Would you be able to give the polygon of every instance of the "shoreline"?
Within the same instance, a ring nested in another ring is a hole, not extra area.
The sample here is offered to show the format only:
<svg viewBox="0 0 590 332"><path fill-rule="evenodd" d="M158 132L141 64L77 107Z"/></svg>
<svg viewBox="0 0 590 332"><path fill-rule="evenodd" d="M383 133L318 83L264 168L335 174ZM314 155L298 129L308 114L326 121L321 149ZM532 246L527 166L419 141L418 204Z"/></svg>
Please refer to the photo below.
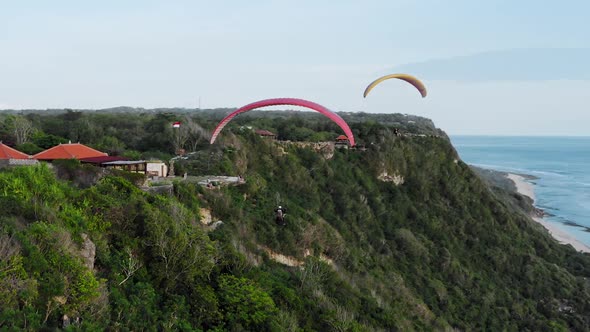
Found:
<svg viewBox="0 0 590 332"><path fill-rule="evenodd" d="M547 221L540 217L534 216L530 216L532 220L539 223L546 229L547 229L550 235L561 244L570 244L579 252L583 252L590 253L590 247L579 241L562 229L559 226ZM507 173L506 177L514 183L518 193L528 197L535 201L534 185L527 181L525 177L521 175L511 173Z"/></svg>

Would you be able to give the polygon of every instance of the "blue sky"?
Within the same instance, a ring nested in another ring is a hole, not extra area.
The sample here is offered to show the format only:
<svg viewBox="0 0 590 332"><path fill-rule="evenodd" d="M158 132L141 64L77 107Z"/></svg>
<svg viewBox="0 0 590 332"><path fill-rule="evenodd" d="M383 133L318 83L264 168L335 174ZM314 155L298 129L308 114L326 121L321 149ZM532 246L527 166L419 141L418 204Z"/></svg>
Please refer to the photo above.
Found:
<svg viewBox="0 0 590 332"><path fill-rule="evenodd" d="M199 99L203 108L240 106L258 99L286 96L310 99L338 111L391 112L411 113L432 118L438 126L452 134L590 135L590 68L585 55L590 53L589 23L590 1L541 2L537 1L440 1L434 0L366 1L102 1L93 3L76 1L32 1L0 2L0 108L100 108L124 105L144 107L197 107ZM429 89L429 96L424 99L401 82L387 81L375 89L367 99L361 98L364 87L378 75L399 71L420 75Z"/></svg>

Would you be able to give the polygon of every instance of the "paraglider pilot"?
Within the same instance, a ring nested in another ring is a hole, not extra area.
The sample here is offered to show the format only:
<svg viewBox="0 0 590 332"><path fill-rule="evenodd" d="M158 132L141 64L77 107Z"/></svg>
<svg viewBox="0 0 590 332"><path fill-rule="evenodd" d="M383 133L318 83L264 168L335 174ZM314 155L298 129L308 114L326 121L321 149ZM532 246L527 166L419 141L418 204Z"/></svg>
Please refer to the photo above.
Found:
<svg viewBox="0 0 590 332"><path fill-rule="evenodd" d="M275 220L277 224L285 226L283 225L287 224L285 222L286 209L279 205L277 209L274 210L276 214L276 216Z"/></svg>

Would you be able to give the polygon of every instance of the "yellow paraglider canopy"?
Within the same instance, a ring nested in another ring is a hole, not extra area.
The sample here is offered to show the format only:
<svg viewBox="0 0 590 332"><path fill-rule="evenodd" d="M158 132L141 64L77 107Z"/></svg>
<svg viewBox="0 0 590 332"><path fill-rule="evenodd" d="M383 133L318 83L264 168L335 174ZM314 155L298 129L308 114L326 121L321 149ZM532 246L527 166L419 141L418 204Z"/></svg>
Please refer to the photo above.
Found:
<svg viewBox="0 0 590 332"><path fill-rule="evenodd" d="M364 97L366 97L371 90L377 85L383 81L394 78L400 79L405 81L411 84L419 91L423 98L426 97L427 93L426 87L424 85L420 80L415 77L408 74L403 74L399 73L397 74L392 74L381 77L377 79L368 85L364 92Z"/></svg>

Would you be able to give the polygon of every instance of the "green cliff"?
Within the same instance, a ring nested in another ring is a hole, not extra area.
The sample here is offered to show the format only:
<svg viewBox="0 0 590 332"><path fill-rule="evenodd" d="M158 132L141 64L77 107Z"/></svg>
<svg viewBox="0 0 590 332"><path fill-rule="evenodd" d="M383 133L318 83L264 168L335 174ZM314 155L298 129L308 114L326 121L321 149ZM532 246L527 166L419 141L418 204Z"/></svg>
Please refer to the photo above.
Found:
<svg viewBox="0 0 590 332"><path fill-rule="evenodd" d="M555 242L547 233L479 177L461 160L444 134L426 121L418 123L398 115L350 115L353 130L365 149L315 149L308 144L274 142L235 127L226 129L220 144L175 162L177 167L191 174L243 175L245 184L207 189L189 180L175 179L171 193L151 194L134 185L142 179L125 173L102 174L90 188L59 179L47 165L4 169L0 175L0 329L38 330L43 328L136 330L368 331L455 330L561 331L590 329L590 257ZM309 134L301 125L310 120L304 116L300 123L281 118L245 117L240 121L284 133L298 128L302 138L338 131L330 125L318 123ZM273 211L278 204L287 207L286 226L276 225ZM73 172L92 172L91 168L72 163ZM403 128L405 135L394 135L392 128Z"/></svg>

